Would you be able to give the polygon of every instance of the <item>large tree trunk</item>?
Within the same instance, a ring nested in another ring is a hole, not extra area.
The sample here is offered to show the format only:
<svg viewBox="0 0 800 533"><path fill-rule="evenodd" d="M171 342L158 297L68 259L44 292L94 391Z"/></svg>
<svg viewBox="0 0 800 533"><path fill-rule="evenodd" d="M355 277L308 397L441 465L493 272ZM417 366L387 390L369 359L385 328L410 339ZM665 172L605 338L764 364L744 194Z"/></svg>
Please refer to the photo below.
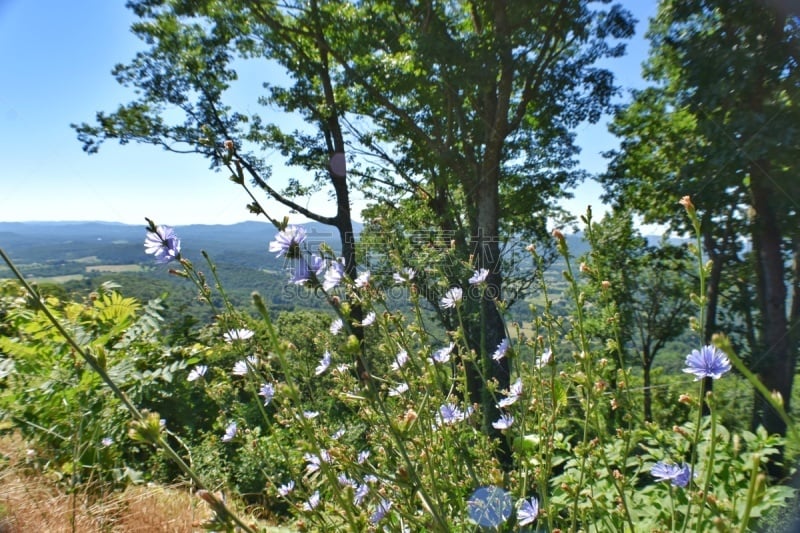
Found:
<svg viewBox="0 0 800 533"><path fill-rule="evenodd" d="M319 75L326 105L326 115L320 117L320 129L323 133L326 142L329 159L328 174L335 193L337 208L334 224L339 231L342 256L345 262L345 274L353 280L358 276L355 240L347 179L345 144L340 118L340 111L332 79L329 58L329 49L320 19L319 7L316 0L312 0L311 4L314 17L314 28L316 43L320 58ZM370 375L363 330L360 324L363 319L363 310L360 302L353 300L350 304L350 315L353 333L361 344L361 350L356 361L356 373L362 381L368 380Z"/></svg>
<svg viewBox="0 0 800 533"><path fill-rule="evenodd" d="M768 390L782 395L785 409L789 412L792 384L795 373L795 362L791 347L787 316L787 294L784 280L785 270L782 249L781 233L773 199L774 194L768 173L770 167L768 162L760 161L751 168L751 192L755 218L753 226L753 238L755 249L761 313L761 326L760 345L762 352L753 354L752 367ZM756 393L752 423L754 428L761 425L770 433L786 434L786 424L764 398Z"/></svg>
<svg viewBox="0 0 800 533"><path fill-rule="evenodd" d="M485 432L497 439L500 446L500 461L507 466L511 465L511 450L501 432L493 428L492 422L498 419L500 415L496 399L483 384L483 379L497 381L497 390L507 389L510 384L510 366L508 356L496 361L491 357L505 336L504 320L497 307L497 302L502 299L502 286L503 282L499 233L499 151L494 164L488 161L472 195L477 209L477 227L473 229L471 246L476 268L488 270L487 285L478 302L481 322L477 335L472 335L474 348L478 356L477 368L471 368L469 375L471 401L482 406L484 415L483 426Z"/></svg>

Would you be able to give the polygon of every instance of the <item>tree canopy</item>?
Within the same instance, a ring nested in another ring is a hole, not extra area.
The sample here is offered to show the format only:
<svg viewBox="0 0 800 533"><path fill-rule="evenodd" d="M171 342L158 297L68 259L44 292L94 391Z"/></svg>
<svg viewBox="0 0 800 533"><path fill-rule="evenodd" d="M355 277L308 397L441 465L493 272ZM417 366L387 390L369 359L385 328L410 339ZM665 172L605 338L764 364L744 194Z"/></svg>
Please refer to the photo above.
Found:
<svg viewBox="0 0 800 533"><path fill-rule="evenodd" d="M604 180L609 200L637 209L649 221L668 222L676 229L687 230L686 220L674 199L688 194L701 211L704 248L712 263L708 294L709 312L703 335L706 342L719 326L715 321L721 276L736 269L736 278L746 277L749 282L733 284L740 288L738 323L749 323L755 329L747 346L750 363L769 390L778 391L788 409L797 356L798 272L786 269L790 259L797 262L800 185L792 165L800 157L797 127L800 92L797 45L800 32L797 18L759 1L665 0L650 27L651 53L644 72L653 85L634 94L633 102L618 115L611 130L623 138L621 148L613 153L610 168ZM774 432L785 433L785 425L764 400L756 400L753 423ZM794 303L789 305L789 290ZM753 321L750 307L757 316Z"/></svg>
<svg viewBox="0 0 800 533"><path fill-rule="evenodd" d="M575 165L574 128L584 121L596 121L609 110L616 90L611 72L597 63L624 54L624 40L634 33L631 14L609 1L565 0L549 3L478 0L467 2L409 2L404 0L261 2L246 0L227 1L139 0L128 3L140 20L132 29L150 48L113 71L120 83L134 87L138 97L111 113L98 113L96 124L76 126L85 150L93 153L104 140L145 142L205 156L217 167L227 165L237 183L249 181L268 195L305 216L338 227L350 275L355 274L350 191L361 189L374 204L373 214L402 220L405 231L428 230L451 232L463 259L476 269L488 270L488 289L466 307L483 319L469 343L482 358L483 370L505 388L509 369L488 359L505 334L496 300L502 297L504 279L501 242L510 234L544 237L547 215L558 212L554 202L584 175ZM259 102L283 112L273 123L265 113L248 113L227 103L241 61L256 61L273 71L278 64L289 78L288 84L267 80ZM277 150L302 173L281 190L275 183L263 154ZM337 203L334 215L323 215L324 205L307 206L306 195L326 187ZM417 227L407 225L420 205L433 215ZM291 129L282 118L300 115L312 127ZM482 385L475 371L468 388L475 401L480 398ZM334 157L346 158L348 169L332 163ZM452 285L466 284L457 275L448 281ZM252 211L264 212L253 195Z"/></svg>

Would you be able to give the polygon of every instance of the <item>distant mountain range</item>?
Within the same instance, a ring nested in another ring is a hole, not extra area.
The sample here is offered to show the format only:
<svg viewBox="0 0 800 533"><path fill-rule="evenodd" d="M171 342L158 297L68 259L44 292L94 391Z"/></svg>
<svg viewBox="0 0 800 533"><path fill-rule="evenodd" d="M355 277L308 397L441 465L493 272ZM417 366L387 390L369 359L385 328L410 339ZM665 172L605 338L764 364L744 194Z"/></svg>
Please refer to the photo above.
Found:
<svg viewBox="0 0 800 533"><path fill-rule="evenodd" d="M67 261L89 256L96 256L100 261L116 263L136 263L148 261L143 246L146 233L145 225L132 225L109 222L0 222L0 244L14 259L24 263L37 262ZM277 229L269 222L244 222L230 225L206 225L200 224L175 227L176 232L181 239L183 253L190 257L199 255L201 249L228 262L243 264L252 263L256 252L262 264L268 244L275 236ZM332 228L316 223L303 224L307 231L309 243L326 242L336 248L339 240L337 232Z"/></svg>
<svg viewBox="0 0 800 533"><path fill-rule="evenodd" d="M41 263L50 264L93 257L98 261L110 264L150 263L151 259L144 252L143 245L146 233L145 224L134 225L111 222L88 221L84 222L0 222L0 246L8 252L14 260L22 264ZM260 268L273 262L274 255L267 252L269 242L273 240L277 230L271 223L250 221L229 225L213 225L197 224L174 227L182 242L182 253L193 260L199 259L201 250L207 251L215 261ZM307 230L309 248L314 249L324 241L335 250L339 248L339 233L332 227L316 223L301 224ZM570 251L573 256L579 256L589 250L580 233L567 236ZM362 224L355 224L356 235L362 231ZM651 244L657 244L658 237L647 237Z"/></svg>
<svg viewBox="0 0 800 533"><path fill-rule="evenodd" d="M96 241L111 241L130 240L143 242L146 232L145 224L133 225L111 222L102 222L88 221L86 222L0 222L0 243L9 247L17 247L36 246L44 242L63 243L69 241L75 242ZM227 225L211 225L199 224L176 227L176 231L183 241L198 240L204 242L248 240L252 244L254 239L272 240L277 230L271 223L254 221ZM311 223L303 225L310 234L333 240L338 240L335 230L321 224Z"/></svg>

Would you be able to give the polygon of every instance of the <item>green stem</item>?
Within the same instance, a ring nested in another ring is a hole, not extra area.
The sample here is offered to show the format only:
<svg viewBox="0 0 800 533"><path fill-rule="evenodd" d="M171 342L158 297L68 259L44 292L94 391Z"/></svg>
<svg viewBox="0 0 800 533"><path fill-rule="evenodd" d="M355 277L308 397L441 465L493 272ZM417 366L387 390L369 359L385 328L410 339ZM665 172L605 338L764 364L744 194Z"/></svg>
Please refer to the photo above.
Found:
<svg viewBox="0 0 800 533"><path fill-rule="evenodd" d="M691 443L692 449L690 459L690 476L688 488L690 487L694 479L695 470L697 458L697 449L700 437L700 431L702 424L702 405L704 394L704 382L701 378L699 382L700 390L698 410L698 415L694 435ZM682 532L685 532L688 526L691 514L693 503L693 498L689 496L684 523L682 528Z"/></svg>
<svg viewBox="0 0 800 533"><path fill-rule="evenodd" d="M753 466L751 472L750 480L748 489L746 505L744 513L741 519L740 531L743 532L747 531L747 527L752 509L757 482L760 464L760 454L753 454Z"/></svg>
<svg viewBox="0 0 800 533"><path fill-rule="evenodd" d="M702 495L703 501L699 511L696 528L697 533L701 533L702 521L703 515L706 507L705 502L708 496L708 492L713 474L715 458L716 432L716 409L711 409L711 439L709 444L709 448L706 469L706 473Z"/></svg>
<svg viewBox="0 0 800 533"><path fill-rule="evenodd" d="M230 301L218 276L216 265L211 260L208 254L205 250L201 250L202 255L208 265L214 279L215 287L219 292L228 311L231 315L235 315L235 309Z"/></svg>
<svg viewBox="0 0 800 533"><path fill-rule="evenodd" d="M669 487L670 505L670 514L671 512L670 529L671 531L675 531L675 521L676 517L675 513L674 490L671 482Z"/></svg>

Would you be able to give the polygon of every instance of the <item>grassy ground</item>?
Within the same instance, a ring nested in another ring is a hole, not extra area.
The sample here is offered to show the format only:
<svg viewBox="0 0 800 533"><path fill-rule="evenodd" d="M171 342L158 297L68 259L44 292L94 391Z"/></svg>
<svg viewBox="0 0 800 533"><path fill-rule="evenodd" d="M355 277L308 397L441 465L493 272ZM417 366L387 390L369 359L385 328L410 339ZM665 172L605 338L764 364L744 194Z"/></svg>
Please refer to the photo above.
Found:
<svg viewBox="0 0 800 533"><path fill-rule="evenodd" d="M186 492L174 488L154 487L133 487L121 493L115 493L95 501L89 501L85 495L75 494L64 494L42 479L33 479L28 475L5 471L0 482L0 513L3 517L0 521L0 532L9 533L38 531L59 532L117 532L121 533L146 532L163 532L178 533L195 531L204 513Z"/></svg>
<svg viewBox="0 0 800 533"><path fill-rule="evenodd" d="M37 532L60 533L179 533L201 531L200 524L210 516L205 503L183 487L145 486L131 486L124 491L92 496L80 491L68 494L45 474L35 471L25 464L25 443L17 436L1 436L0 444L0 533L20 533ZM293 530L279 528L268 528L271 533L288 533Z"/></svg>
<svg viewBox="0 0 800 533"><path fill-rule="evenodd" d="M176 489L157 487L135 487L90 503L85 496L64 494L40 479L5 473L0 483L0 498L2 502L0 528L3 533L40 531L57 532L117 532L122 533L143 532L194 532L202 513L191 500L187 493Z"/></svg>
<svg viewBox="0 0 800 533"><path fill-rule="evenodd" d="M80 491L68 495L46 475L30 468L25 462L25 445L18 436L2 436L0 440L0 451L3 460L0 469L0 533L10 533L39 531L44 532L117 532L121 533L146 532L166 532L175 533L196 531L195 525L208 516L204 504L185 490L175 487L133 486L123 492L114 492L104 495L89 495Z"/></svg>

